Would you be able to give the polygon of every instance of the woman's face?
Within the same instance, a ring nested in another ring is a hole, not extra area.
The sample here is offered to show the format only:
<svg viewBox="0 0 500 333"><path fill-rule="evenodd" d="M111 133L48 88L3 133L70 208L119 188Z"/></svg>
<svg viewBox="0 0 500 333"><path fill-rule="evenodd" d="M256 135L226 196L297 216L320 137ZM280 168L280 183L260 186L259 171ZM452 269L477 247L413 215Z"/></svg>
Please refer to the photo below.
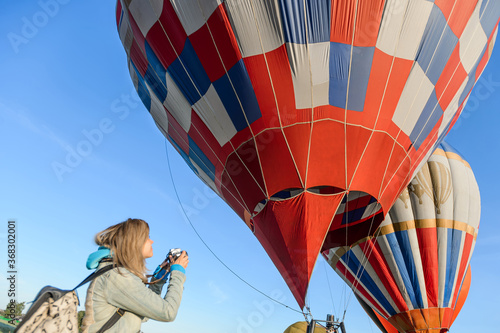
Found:
<svg viewBox="0 0 500 333"><path fill-rule="evenodd" d="M153 242L148 235L148 238L145 243L142 250L143 257L146 259L147 258L151 258L153 255L153 250L152 246Z"/></svg>

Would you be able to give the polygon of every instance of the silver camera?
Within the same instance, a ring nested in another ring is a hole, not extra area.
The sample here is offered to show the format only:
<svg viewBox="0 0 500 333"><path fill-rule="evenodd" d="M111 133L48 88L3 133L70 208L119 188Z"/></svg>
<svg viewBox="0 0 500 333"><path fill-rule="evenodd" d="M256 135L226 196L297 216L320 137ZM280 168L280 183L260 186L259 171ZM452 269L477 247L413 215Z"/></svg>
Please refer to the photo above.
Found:
<svg viewBox="0 0 500 333"><path fill-rule="evenodd" d="M174 249L170 249L169 253L167 254L167 258L171 258L169 257L172 256L172 261L175 261L179 256L180 258L181 252L182 254L182 249L178 248L172 248ZM187 252L186 253L187 255Z"/></svg>

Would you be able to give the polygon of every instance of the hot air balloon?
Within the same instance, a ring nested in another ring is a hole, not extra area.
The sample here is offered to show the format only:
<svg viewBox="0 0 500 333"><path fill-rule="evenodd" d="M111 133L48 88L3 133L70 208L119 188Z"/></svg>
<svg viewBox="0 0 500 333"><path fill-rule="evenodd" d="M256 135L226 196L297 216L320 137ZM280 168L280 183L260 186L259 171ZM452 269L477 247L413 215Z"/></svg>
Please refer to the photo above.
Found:
<svg viewBox="0 0 500 333"><path fill-rule="evenodd" d="M286 329L283 333L306 333L308 328L308 322L304 321L300 321L293 324ZM314 329L313 333L326 333L326 329L325 328L320 326L316 326Z"/></svg>
<svg viewBox="0 0 500 333"><path fill-rule="evenodd" d="M398 330L387 321L386 319L376 312L358 296L355 293L355 297L372 320L375 323L382 333L398 333ZM450 326L452 325L459 313L464 304L468 294L470 288L471 280L471 270L469 266L458 296L457 303L455 307L453 317Z"/></svg>
<svg viewBox="0 0 500 333"><path fill-rule="evenodd" d="M447 332L467 296L471 276L464 280L476 240L480 217L480 204L479 189L472 171L468 163L446 143L442 143L402 193L373 237L368 237L349 247L332 248L323 253L332 267L352 288L358 297L379 315L388 321L401 332Z"/></svg>
<svg viewBox="0 0 500 333"><path fill-rule="evenodd" d="M327 247L350 244L374 232L400 193L457 119L475 83L489 59L497 32L500 4L492 0L422 1L392 0L118 0L116 11L118 32L128 57L128 67L135 88L160 130L198 176L236 212L256 236L284 278L301 308L313 268L324 242Z"/></svg>

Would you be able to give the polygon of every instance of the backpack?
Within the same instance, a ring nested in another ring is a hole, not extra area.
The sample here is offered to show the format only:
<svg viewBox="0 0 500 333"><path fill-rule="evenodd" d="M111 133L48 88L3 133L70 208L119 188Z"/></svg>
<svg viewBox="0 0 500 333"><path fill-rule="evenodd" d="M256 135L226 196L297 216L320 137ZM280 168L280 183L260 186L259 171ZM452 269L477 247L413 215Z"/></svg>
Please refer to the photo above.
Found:
<svg viewBox="0 0 500 333"><path fill-rule="evenodd" d="M14 333L79 333L77 318L77 308L79 300L75 290L85 284L106 272L114 268L113 265L108 265L92 273L72 290L63 290L50 286L46 286L40 290L28 311L21 322L14 331ZM103 326L97 333L101 333L113 326L126 311L122 309L118 309L114 314Z"/></svg>

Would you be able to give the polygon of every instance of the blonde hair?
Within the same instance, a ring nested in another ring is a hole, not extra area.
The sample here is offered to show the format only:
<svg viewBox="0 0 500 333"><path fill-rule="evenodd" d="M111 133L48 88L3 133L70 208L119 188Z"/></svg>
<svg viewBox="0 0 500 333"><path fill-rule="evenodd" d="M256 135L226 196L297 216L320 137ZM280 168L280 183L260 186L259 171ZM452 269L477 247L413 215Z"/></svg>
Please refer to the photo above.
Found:
<svg viewBox="0 0 500 333"><path fill-rule="evenodd" d="M142 252L145 243L149 237L149 225L144 221L140 219L130 219L115 225L111 226L95 235L95 241L97 245L108 247L111 252L114 266L120 266L125 268L143 280L143 282L148 282L145 275L146 271L145 259Z"/></svg>

